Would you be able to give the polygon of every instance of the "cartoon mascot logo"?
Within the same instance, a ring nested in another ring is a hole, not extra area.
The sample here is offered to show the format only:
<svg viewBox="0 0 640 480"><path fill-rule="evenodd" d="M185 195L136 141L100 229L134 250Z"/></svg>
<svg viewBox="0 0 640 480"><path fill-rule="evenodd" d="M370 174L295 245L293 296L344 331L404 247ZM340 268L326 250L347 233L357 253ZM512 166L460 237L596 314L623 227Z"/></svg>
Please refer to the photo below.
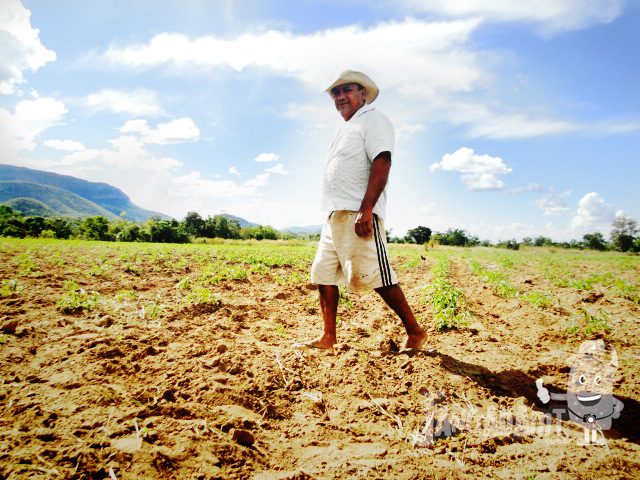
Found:
<svg viewBox="0 0 640 480"><path fill-rule="evenodd" d="M549 393L547 389L542 386L543 379L537 379L538 396L543 403L547 403L551 400L566 400L569 418L574 422L580 424L584 427L584 442L578 442L585 445L592 444L600 445L604 444L604 434L602 441L597 441L597 432L611 429L612 420L619 417L624 406L621 401L613 397L612 393L618 364L617 353L614 347L610 346L610 360L606 362L606 352L605 345L603 340L584 341L580 346L577 354L568 359L568 363L571 367L566 394Z"/></svg>

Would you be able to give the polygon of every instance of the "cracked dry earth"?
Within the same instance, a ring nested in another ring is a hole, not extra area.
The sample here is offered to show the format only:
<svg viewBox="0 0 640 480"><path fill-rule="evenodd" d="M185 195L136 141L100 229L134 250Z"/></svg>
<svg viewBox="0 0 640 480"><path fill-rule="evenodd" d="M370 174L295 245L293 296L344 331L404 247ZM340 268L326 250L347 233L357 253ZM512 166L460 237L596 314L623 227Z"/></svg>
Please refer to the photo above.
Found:
<svg viewBox="0 0 640 480"><path fill-rule="evenodd" d="M423 299L435 260L430 252L420 251L416 265L405 266L408 249L393 249L393 262L408 300L428 331L434 351L396 352L404 337L399 321L375 294L345 295L339 307L339 345L331 351L297 350L291 344L317 335L321 328L316 288L305 279L309 265L276 265L270 272L250 273L245 280L224 279L206 288L214 295L202 301L184 301L189 290L176 287L186 277L197 279L207 262L194 262L186 246L171 253L172 267L156 262L142 248L126 260L120 260L122 246L113 244L12 241L0 251L0 270L5 290L0 301L0 326L4 331L0 348L0 478L5 479L249 479L365 478L370 479L507 479L640 478L639 305L597 285L589 292L560 287L517 264L510 279L523 289L542 288L552 291L562 307L538 308L518 298L503 299L470 270L459 254L452 250L451 283L463 291L473 316L467 329L436 332L432 326L433 308ZM613 393L625 406L606 436L606 446L580 445L582 426L564 418L546 415L549 407L538 400L535 381L541 378L552 393L566 389L570 358L585 338L566 333L566 317L586 302L607 312L614 329L599 336L617 349L619 361ZM97 304L66 312L56 307L70 279L86 292L98 292ZM586 272L602 267L596 258L575 265ZM623 274L638 283L639 261ZM219 254L216 246L197 246L213 260ZM89 275L99 258L110 267ZM27 252L34 268L24 269Z"/></svg>

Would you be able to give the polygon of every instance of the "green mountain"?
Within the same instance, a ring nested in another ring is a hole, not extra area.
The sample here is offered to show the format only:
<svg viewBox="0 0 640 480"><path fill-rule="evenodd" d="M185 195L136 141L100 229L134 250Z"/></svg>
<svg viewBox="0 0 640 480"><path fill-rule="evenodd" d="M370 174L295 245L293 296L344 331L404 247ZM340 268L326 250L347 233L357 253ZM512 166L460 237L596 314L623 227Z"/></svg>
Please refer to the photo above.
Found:
<svg viewBox="0 0 640 480"><path fill-rule="evenodd" d="M22 213L27 214L20 206L24 206L28 209L36 209L41 203L44 207L39 214L43 216L48 211L53 212L55 216L72 217L80 217L103 216L110 220L117 218L115 214L84 198L61 188L37 183L22 181L0 181L0 202L7 204Z"/></svg>
<svg viewBox="0 0 640 480"><path fill-rule="evenodd" d="M138 222L145 221L152 216L158 216L167 219L172 218L164 214L144 209L132 203L127 195L120 190L108 184L99 182L91 182L70 176L9 165L0 164L0 202L11 205L10 201L18 199L31 199L41 202L57 216L81 217L102 215L106 218L111 219L119 217L122 211L126 212L125 218ZM41 188L34 187L39 184Z"/></svg>

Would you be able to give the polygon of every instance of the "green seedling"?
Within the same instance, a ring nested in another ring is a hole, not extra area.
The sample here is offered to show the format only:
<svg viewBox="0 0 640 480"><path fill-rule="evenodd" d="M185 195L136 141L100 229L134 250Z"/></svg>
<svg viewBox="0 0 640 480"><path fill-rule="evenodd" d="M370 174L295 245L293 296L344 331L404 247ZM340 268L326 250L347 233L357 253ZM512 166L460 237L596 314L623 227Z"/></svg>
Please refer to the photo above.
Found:
<svg viewBox="0 0 640 480"><path fill-rule="evenodd" d="M205 288L197 288L192 291L186 298L186 302L190 305L209 304L213 304L220 303L219 299L214 293L209 290Z"/></svg>
<svg viewBox="0 0 640 480"><path fill-rule="evenodd" d="M629 300L636 303L640 303L640 296L638 292L638 286L630 282L623 280L618 280L615 284L619 296Z"/></svg>
<svg viewBox="0 0 640 480"><path fill-rule="evenodd" d="M567 330L573 334L582 332L587 336L597 333L611 331L611 328L608 323L608 316L601 310L595 313L586 308L582 308L578 313L570 317L567 322Z"/></svg>
<svg viewBox="0 0 640 480"><path fill-rule="evenodd" d="M96 307L99 299L99 293L94 291L88 293L74 281L67 281L65 285L66 294L58 301L56 306L58 310L64 313L76 313L85 310L90 311Z"/></svg>
<svg viewBox="0 0 640 480"><path fill-rule="evenodd" d="M521 297L531 304L539 308L544 308L548 307L553 304L553 296L550 292L542 291L531 291L521 295Z"/></svg>
<svg viewBox="0 0 640 480"><path fill-rule="evenodd" d="M284 324L280 322L276 325L276 326L274 330L276 334L283 338L287 337L288 335L286 332L286 328Z"/></svg>
<svg viewBox="0 0 640 480"><path fill-rule="evenodd" d="M471 317L471 313L467 309L467 304L462 291L450 284L448 280L449 274L450 260L444 257L440 257L432 269L433 283L426 287L425 291L427 295L426 300L433 305L435 313L434 317L435 327L437 331L455 328L463 328L467 326L467 320Z"/></svg>
<svg viewBox="0 0 640 480"><path fill-rule="evenodd" d="M15 294L19 294L23 292L22 288L18 289L17 280L2 280L0 288L0 296L10 296Z"/></svg>

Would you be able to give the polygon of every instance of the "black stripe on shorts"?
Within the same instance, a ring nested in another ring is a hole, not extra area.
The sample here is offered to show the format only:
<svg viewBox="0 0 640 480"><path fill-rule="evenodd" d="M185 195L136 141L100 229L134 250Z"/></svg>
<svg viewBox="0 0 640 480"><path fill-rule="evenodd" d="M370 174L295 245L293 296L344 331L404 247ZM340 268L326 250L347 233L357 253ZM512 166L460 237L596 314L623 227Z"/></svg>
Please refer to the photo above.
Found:
<svg viewBox="0 0 640 480"><path fill-rule="evenodd" d="M383 287L392 286L391 270L386 250L384 247L384 241L381 234L378 222L378 217L375 213L373 217L374 238L376 245L376 249Z"/></svg>

